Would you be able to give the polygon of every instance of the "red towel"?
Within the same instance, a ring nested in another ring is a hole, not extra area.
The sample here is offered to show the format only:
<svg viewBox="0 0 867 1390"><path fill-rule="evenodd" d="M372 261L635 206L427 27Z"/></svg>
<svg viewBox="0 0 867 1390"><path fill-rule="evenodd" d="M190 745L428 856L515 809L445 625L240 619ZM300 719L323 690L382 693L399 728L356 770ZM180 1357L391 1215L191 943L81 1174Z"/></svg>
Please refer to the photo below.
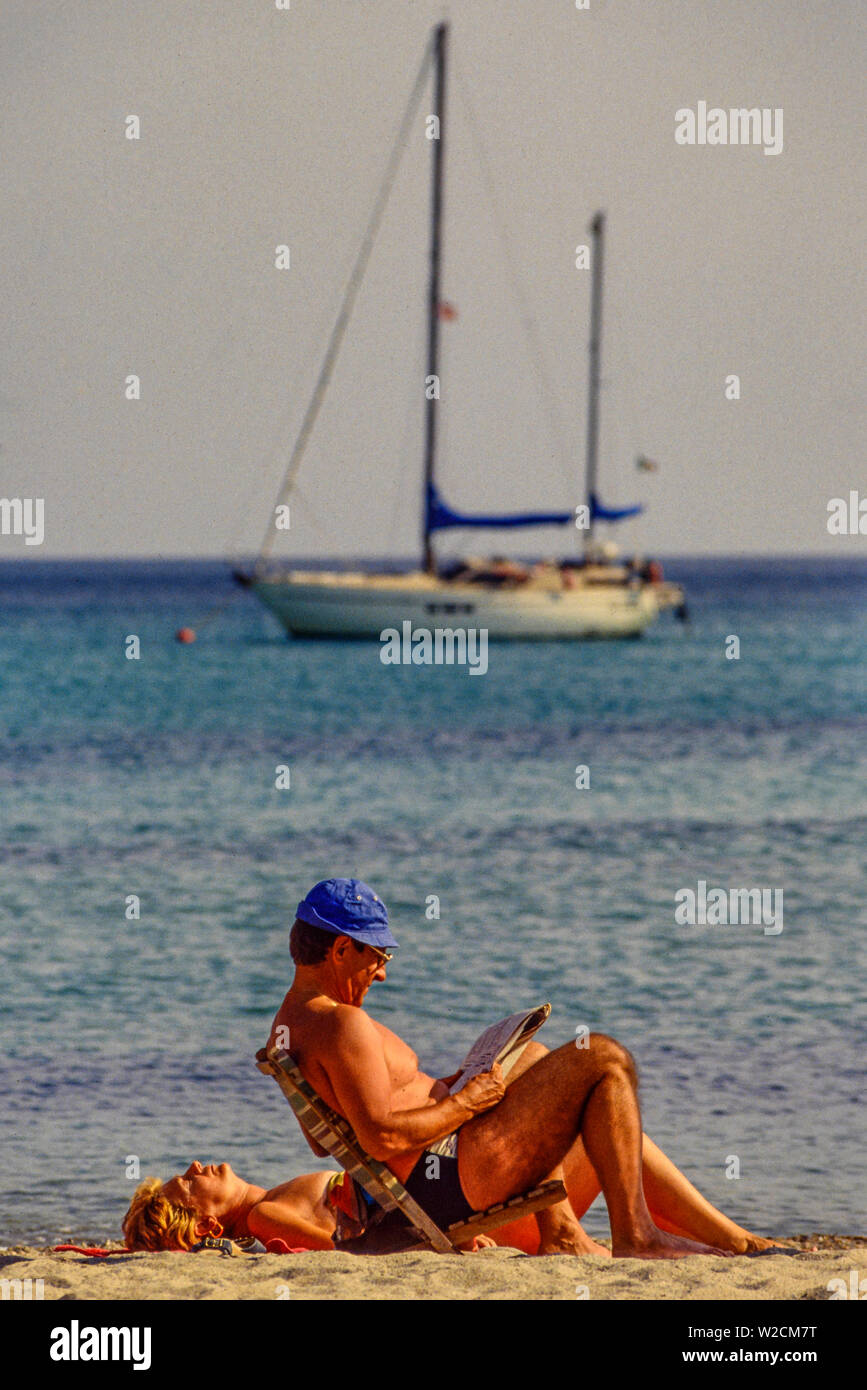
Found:
<svg viewBox="0 0 867 1390"><path fill-rule="evenodd" d="M113 1255L128 1254L132 1252L125 1248L85 1247L69 1244L63 1244L51 1248L56 1252L69 1251L92 1257L103 1258Z"/></svg>

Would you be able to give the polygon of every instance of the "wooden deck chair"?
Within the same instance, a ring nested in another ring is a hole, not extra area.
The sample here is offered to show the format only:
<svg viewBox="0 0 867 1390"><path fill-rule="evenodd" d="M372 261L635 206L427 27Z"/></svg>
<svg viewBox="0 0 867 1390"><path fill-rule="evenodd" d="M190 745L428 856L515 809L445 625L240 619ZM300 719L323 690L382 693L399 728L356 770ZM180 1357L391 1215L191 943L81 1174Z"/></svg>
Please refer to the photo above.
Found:
<svg viewBox="0 0 867 1390"><path fill-rule="evenodd" d="M566 1189L561 1181L548 1181L523 1194L478 1213L442 1231L385 1164L366 1153L348 1122L325 1103L303 1076L291 1054L283 1049L261 1050L256 1053L256 1063L261 1073L273 1075L303 1129L345 1169L386 1212L400 1211L408 1223L388 1245L388 1251L426 1246L440 1253L456 1253L455 1246L471 1241L473 1237L557 1203L566 1197ZM344 1242L342 1248L351 1250L355 1242ZM375 1253L375 1242L369 1246L369 1253Z"/></svg>

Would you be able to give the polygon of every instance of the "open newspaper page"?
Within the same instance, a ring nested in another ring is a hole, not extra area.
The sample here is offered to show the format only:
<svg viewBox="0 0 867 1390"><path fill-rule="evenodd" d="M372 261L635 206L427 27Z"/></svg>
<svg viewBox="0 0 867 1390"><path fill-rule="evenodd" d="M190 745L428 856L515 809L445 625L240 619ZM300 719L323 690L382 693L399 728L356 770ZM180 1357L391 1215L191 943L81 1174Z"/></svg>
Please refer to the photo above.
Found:
<svg viewBox="0 0 867 1390"><path fill-rule="evenodd" d="M472 1046L463 1063L459 1075L450 1088L450 1093L456 1092L472 1077L491 1070L494 1063L501 1063L513 1052L531 1038L547 1019L551 1011L551 1005L547 1003L539 1007L514 1014L485 1030Z"/></svg>

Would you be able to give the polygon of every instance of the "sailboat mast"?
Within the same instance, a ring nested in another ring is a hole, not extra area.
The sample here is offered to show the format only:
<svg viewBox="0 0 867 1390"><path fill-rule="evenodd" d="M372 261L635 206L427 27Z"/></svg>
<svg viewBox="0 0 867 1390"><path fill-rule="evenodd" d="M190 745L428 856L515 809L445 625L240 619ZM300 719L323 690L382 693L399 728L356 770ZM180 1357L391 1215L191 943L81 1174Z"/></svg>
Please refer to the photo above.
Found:
<svg viewBox="0 0 867 1390"><path fill-rule="evenodd" d="M442 206L444 155L445 93L447 24L437 25L434 36L434 114L438 120L437 138L433 139L430 260L428 303L428 329L427 378L438 377L440 306L440 282ZM434 573L435 564L428 522L430 489L434 481L436 451L437 401L429 380L426 406L423 517L423 568L428 573Z"/></svg>
<svg viewBox="0 0 867 1390"><path fill-rule="evenodd" d="M592 539L594 526L592 498L597 495L600 368L601 355L603 256L605 215L601 211L595 215L590 228L593 237L592 260L591 320L589 348L589 375L586 468L586 496L590 514L589 525L585 534L585 545Z"/></svg>

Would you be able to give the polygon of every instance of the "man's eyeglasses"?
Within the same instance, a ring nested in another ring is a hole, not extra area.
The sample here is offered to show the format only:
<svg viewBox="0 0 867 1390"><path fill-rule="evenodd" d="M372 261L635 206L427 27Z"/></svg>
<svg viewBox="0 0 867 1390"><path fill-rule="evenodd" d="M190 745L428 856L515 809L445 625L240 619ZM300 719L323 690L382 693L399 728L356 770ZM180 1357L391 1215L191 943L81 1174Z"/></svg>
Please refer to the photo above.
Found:
<svg viewBox="0 0 867 1390"><path fill-rule="evenodd" d="M393 952L380 950L368 944L368 948L372 951L376 957L378 966L385 965L393 959Z"/></svg>

